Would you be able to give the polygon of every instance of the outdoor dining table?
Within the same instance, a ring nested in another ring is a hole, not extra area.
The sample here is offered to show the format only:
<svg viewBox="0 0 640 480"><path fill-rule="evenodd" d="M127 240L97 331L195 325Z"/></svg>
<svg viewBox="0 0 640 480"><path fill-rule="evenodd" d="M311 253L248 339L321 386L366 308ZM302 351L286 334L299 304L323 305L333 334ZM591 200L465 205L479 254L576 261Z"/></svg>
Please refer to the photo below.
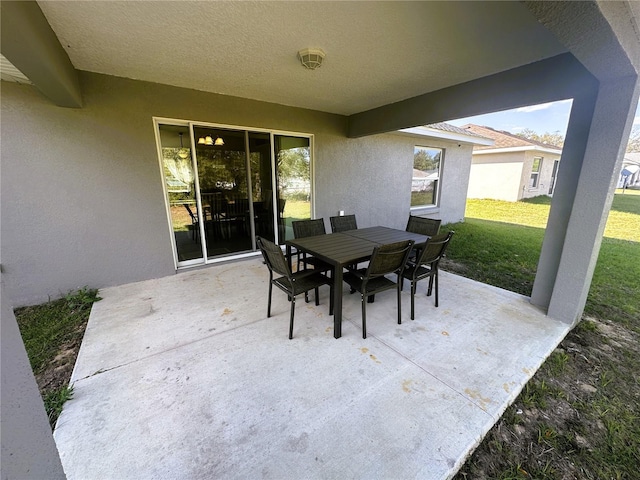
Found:
<svg viewBox="0 0 640 480"><path fill-rule="evenodd" d="M333 266L334 294L334 338L340 338L342 322L343 270L344 267L369 260L373 251L374 247L385 244L409 240L413 240L417 248L431 237L401 230L382 226L371 227L337 233L292 239L286 242L287 258L291 261L292 246L299 251L305 252Z"/></svg>

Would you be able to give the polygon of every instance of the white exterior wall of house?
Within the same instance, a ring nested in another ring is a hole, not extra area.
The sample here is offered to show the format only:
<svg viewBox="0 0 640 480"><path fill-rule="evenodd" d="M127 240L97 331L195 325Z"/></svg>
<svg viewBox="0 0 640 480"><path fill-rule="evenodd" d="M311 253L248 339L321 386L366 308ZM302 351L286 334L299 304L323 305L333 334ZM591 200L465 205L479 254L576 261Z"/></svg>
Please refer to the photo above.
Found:
<svg viewBox="0 0 640 480"><path fill-rule="evenodd" d="M560 159L560 155L536 150L515 150L504 149L504 152L486 152L482 150L474 152L472 161L467 198L485 198L509 201L516 201L541 195L548 195L552 179L554 161ZM530 182L533 163L536 156L543 159L542 166L537 187L530 187Z"/></svg>
<svg viewBox="0 0 640 480"><path fill-rule="evenodd" d="M154 116L315 134L315 216L327 219L341 210L357 214L359 226L385 225L404 229L410 210L410 194L415 138L386 133L358 139L346 138L346 118L342 116L90 73L80 72L84 108L72 109L55 106L32 86L2 82L2 181L2 264L8 296L15 306L39 303L84 286L98 288L175 274L170 231L167 219L153 127ZM463 219L471 147L459 148L456 143L439 140L427 143L447 149L442 181L441 208L430 213L448 223Z"/></svg>
<svg viewBox="0 0 640 480"><path fill-rule="evenodd" d="M523 176L523 159L521 151L501 154L477 154L473 157L471 166L469 184L467 198L506 200L504 201L515 201L519 199L521 180Z"/></svg>
<svg viewBox="0 0 640 480"><path fill-rule="evenodd" d="M542 195L549 195L549 190L552 180L553 166L555 161L560 159L560 155L533 150L524 152L524 160L520 190L520 194L518 199L530 198ZM533 162L536 157L542 158L542 167L540 173L537 187L530 187L530 181L532 172Z"/></svg>

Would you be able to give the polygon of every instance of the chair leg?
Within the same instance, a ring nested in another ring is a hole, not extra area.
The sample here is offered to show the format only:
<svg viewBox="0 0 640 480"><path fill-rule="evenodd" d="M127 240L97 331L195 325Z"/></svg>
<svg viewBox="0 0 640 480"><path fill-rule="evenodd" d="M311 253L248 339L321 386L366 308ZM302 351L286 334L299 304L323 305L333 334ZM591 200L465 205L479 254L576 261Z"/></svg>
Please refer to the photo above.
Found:
<svg viewBox="0 0 640 480"><path fill-rule="evenodd" d="M432 295L433 283L434 279L433 281L434 276L432 274L429 278L429 282L427 292L427 296L431 296Z"/></svg>
<svg viewBox="0 0 640 480"><path fill-rule="evenodd" d="M272 291L272 284L270 281L269 286L268 305L267 316L269 319L271 313L271 309Z"/></svg>
<svg viewBox="0 0 640 480"><path fill-rule="evenodd" d="M417 282L416 282L412 280L411 283L411 320L414 320L414 311L415 295L417 286Z"/></svg>
<svg viewBox="0 0 640 480"><path fill-rule="evenodd" d="M318 306L319 304L319 289L317 286L315 289L315 305Z"/></svg>
<svg viewBox="0 0 640 480"><path fill-rule="evenodd" d="M434 278L435 284L435 307L438 307L438 272L436 271L433 278Z"/></svg>
<svg viewBox="0 0 640 480"><path fill-rule="evenodd" d="M295 306L295 296L293 296L291 302L290 318L289 339L292 339L293 333L294 320Z"/></svg>
<svg viewBox="0 0 640 480"><path fill-rule="evenodd" d="M366 330L366 302L367 304L366 298L364 294L363 293L361 297L362 311L362 323L363 339L367 339Z"/></svg>

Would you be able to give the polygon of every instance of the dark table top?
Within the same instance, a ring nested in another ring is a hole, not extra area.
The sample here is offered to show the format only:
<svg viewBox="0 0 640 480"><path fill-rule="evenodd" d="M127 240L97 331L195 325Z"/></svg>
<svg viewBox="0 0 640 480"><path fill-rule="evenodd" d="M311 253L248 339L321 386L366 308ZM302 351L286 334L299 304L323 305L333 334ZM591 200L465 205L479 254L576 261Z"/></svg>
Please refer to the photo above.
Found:
<svg viewBox="0 0 640 480"><path fill-rule="evenodd" d="M374 242L380 245L409 240L413 240L416 245L424 244L429 237L427 236L405 231L382 226L377 226L371 227L342 232L344 234Z"/></svg>
<svg viewBox="0 0 640 480"><path fill-rule="evenodd" d="M287 241L288 245L298 248L312 254L316 257L331 264L342 266L367 260L371 255L374 247L384 244L407 240L413 240L417 245L425 242L430 237L400 230L378 226L323 235L295 239Z"/></svg>

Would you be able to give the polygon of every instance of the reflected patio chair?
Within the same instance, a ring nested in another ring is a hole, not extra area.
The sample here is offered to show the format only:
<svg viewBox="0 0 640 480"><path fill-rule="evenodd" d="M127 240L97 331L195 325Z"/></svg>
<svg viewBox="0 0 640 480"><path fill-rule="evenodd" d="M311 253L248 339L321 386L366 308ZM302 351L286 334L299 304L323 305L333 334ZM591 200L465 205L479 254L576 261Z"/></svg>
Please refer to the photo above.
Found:
<svg viewBox="0 0 640 480"><path fill-rule="evenodd" d="M433 236L427 242L419 251L416 259L408 262L402 274L403 278L410 280L411 284L411 319L414 320L414 299L417 288L417 282L423 279L429 278L429 283L427 291L427 296L431 296L434 285L435 287L435 306L438 307L438 280L439 262L444 255L454 233L454 231Z"/></svg>
<svg viewBox="0 0 640 480"><path fill-rule="evenodd" d="M358 229L355 215L346 215L344 216L338 216L330 217L330 222L332 230L332 233L337 233L345 231Z"/></svg>
<svg viewBox="0 0 640 480"><path fill-rule="evenodd" d="M408 221L406 228L406 231L423 235L432 236L437 235L440 227L441 221L440 219L434 219L426 218L410 215Z"/></svg>
<svg viewBox="0 0 640 480"><path fill-rule="evenodd" d="M333 316L333 283L327 276L323 275L316 270L305 270L298 272L292 273L284 255L280 247L274 243L258 236L256 239L256 243L262 254L269 271L269 292L267 313L267 317L271 317L271 307L272 289L273 285L279 288L286 293L291 304L290 313L289 339L292 339L293 333L295 306L295 297L310 290L315 290L315 304L319 306L319 287L323 285L329 285L330 289L330 310L329 314ZM281 276L274 278L274 273Z"/></svg>
<svg viewBox="0 0 640 480"><path fill-rule="evenodd" d="M369 264L366 269L354 270L345 273L344 280L353 289L361 293L362 323L363 338L366 338L366 306L368 297L389 289L397 288L397 302L398 324L401 324L401 282L402 274L413 246L413 241L409 240L390 244L381 245L374 248ZM395 282L384 275L395 274L397 278Z"/></svg>
<svg viewBox="0 0 640 480"><path fill-rule="evenodd" d="M301 238L326 234L324 219L320 218L321 219L305 220L293 221L292 226L294 238ZM329 271L333 268L328 264L319 259L309 255L305 252L297 252L297 270L300 271L300 264L311 265L315 269L324 272Z"/></svg>
<svg viewBox="0 0 640 480"><path fill-rule="evenodd" d="M192 239L195 241L198 236L199 238L199 223L198 218L194 213L189 205L189 204L184 203L186 204L183 204L189 215L192 222L191 228L192 234Z"/></svg>

